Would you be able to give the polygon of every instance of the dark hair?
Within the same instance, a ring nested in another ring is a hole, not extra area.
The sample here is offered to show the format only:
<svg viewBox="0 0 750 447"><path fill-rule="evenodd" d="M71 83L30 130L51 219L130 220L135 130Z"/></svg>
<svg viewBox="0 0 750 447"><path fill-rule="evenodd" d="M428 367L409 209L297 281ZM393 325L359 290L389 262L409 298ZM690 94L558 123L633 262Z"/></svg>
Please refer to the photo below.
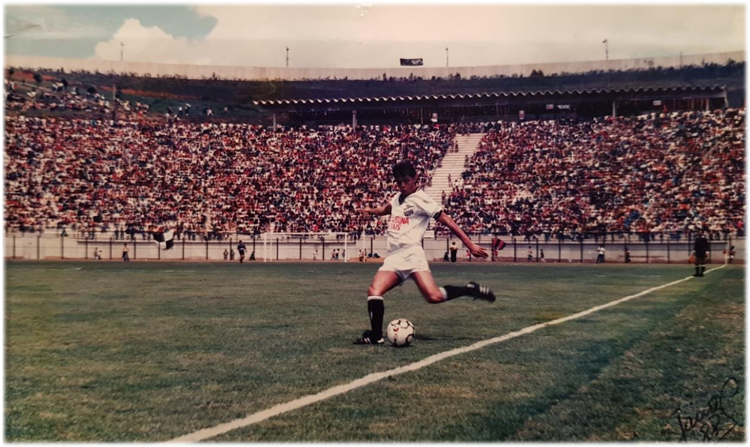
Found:
<svg viewBox="0 0 750 447"><path fill-rule="evenodd" d="M393 166L393 174L394 178L405 177L407 176L412 177L416 177L416 171L412 164L408 161L403 161Z"/></svg>

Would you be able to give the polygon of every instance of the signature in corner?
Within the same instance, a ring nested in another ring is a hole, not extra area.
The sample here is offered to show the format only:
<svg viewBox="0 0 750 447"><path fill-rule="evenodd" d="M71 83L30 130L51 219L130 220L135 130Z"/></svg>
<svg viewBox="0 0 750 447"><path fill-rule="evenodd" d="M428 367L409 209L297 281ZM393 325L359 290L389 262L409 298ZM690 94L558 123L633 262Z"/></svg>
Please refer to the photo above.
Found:
<svg viewBox="0 0 750 447"><path fill-rule="evenodd" d="M728 402L739 393L739 384L735 378L730 377L724 383L719 393L712 396L709 401L706 407L696 410L694 415L684 416L682 410L679 408L672 414L677 416L681 432L680 441L688 442L688 436L692 433L696 433L700 437L702 441L721 440L734 430L738 424L733 413L729 414L725 406Z"/></svg>

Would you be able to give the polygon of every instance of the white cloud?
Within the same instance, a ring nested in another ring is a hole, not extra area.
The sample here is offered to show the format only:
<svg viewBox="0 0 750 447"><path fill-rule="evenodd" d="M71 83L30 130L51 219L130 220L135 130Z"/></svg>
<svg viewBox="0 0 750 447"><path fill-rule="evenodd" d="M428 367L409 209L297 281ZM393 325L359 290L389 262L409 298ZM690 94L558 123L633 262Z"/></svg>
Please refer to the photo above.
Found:
<svg viewBox="0 0 750 447"><path fill-rule="evenodd" d="M99 43L95 46L93 59L108 60L120 60L121 50L124 50L124 61L133 61L159 63L205 64L211 62L210 58L206 57L201 54L207 44L199 41L191 41L185 38L175 38L157 27L144 27L139 20L130 18L125 20L123 24L109 41ZM121 43L125 44L123 49Z"/></svg>

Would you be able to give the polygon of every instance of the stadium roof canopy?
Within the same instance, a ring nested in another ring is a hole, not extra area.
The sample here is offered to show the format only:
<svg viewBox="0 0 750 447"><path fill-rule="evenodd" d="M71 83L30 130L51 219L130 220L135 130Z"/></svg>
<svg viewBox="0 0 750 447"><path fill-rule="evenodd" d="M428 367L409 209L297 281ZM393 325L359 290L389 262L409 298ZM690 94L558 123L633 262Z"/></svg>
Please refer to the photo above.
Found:
<svg viewBox="0 0 750 447"><path fill-rule="evenodd" d="M253 101L253 105L270 112L296 111L353 110L382 106L389 107L418 107L422 105L433 105L438 101L444 106L452 105L477 105L538 102L534 100L546 101L553 99L565 99L569 100L582 99L589 101L595 96L603 100L625 100L669 98L688 96L693 97L723 97L725 93L725 85L701 85L699 86L652 87L597 89L545 90L505 92L493 92L470 94L453 94L377 97L341 98L265 100Z"/></svg>
<svg viewBox="0 0 750 447"><path fill-rule="evenodd" d="M637 113L660 111L664 108L671 110L703 110L727 106L729 102L726 85L696 85L690 86L644 87L594 89L545 90L380 97L263 100L252 102L262 112L272 116L274 128L278 118L286 124L313 123L342 123L352 119L352 124L396 121L424 124L425 120L439 121L444 123L469 120L547 119L631 115Z"/></svg>

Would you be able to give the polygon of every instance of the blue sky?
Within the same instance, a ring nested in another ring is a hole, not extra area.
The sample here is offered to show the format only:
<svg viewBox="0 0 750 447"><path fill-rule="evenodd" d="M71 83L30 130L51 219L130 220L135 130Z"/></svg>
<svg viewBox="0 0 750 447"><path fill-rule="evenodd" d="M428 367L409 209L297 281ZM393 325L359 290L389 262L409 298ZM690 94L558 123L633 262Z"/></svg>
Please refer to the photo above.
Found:
<svg viewBox="0 0 750 447"><path fill-rule="evenodd" d="M151 5L60 4L4 5L5 54L119 60L122 51L124 61L271 67L284 67L288 46L291 67L350 68L384 68L398 66L399 57L424 58L425 66L444 67L448 55L451 66L468 66L601 60L605 58L603 40L607 39L610 59L669 56L745 50L745 3L719 5L667 4L652 6L641 4L556 4L534 5L484 3L467 6L444 4L307 4Z"/></svg>
<svg viewBox="0 0 750 447"><path fill-rule="evenodd" d="M176 38L202 39L216 26L217 19L209 16L200 16L193 7L177 5L150 6L116 5L5 5L4 35L13 37L6 38L6 54L89 59L95 55L95 47L97 43L109 40L123 25L125 19L136 19L145 27L158 27ZM41 25L42 28L29 28L30 24Z"/></svg>

